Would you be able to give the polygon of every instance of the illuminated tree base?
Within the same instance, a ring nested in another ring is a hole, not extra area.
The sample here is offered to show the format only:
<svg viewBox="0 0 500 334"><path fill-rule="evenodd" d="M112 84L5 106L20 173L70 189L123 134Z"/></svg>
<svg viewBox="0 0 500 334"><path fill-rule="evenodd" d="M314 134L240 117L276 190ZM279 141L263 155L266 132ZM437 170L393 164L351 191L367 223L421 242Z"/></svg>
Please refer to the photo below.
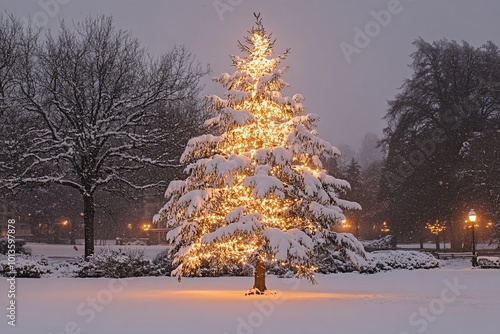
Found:
<svg viewBox="0 0 500 334"><path fill-rule="evenodd" d="M261 291L258 289L254 287L248 291L245 295L275 295L278 293L274 290L269 290Z"/></svg>

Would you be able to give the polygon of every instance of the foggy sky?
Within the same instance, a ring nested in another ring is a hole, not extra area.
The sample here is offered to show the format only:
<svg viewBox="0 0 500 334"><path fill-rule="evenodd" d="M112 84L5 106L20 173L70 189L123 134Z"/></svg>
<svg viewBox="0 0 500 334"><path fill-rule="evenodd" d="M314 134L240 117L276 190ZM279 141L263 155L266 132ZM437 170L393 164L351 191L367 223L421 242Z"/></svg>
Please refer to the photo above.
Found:
<svg viewBox="0 0 500 334"><path fill-rule="evenodd" d="M291 47L291 54L283 64L291 67L284 77L291 85L284 95L300 93L305 97L306 111L318 114L321 118L318 129L321 137L335 145L348 144L357 149L365 132L373 132L381 136L385 123L382 119L387 108L387 100L392 99L405 78L411 75L409 55L415 50L411 43L420 36L428 42L443 38L460 41L464 40L477 47L489 40L500 46L500 0L401 0L397 7L395 0L368 0L364 1L342 0L214 0L0 0L0 9L28 18L36 19L47 29L57 28L60 19L79 21L90 15L113 14L117 27L131 31L149 51L156 55L166 52L175 44L183 44L195 54L201 63L210 65L213 71L212 76L235 70L230 65L229 54L239 54L237 39L241 40L254 23L253 12L260 12L267 31L277 38L275 48L278 53ZM370 40L347 60L340 47L342 42L355 47L355 26L364 31L367 24L372 28ZM387 10L388 6L394 6L396 14L391 14L390 22L384 22L385 27L376 22L370 11ZM206 77L204 94L220 94L224 91ZM217 12L215 5L227 4ZM59 5L55 8L52 1L58 1Z"/></svg>

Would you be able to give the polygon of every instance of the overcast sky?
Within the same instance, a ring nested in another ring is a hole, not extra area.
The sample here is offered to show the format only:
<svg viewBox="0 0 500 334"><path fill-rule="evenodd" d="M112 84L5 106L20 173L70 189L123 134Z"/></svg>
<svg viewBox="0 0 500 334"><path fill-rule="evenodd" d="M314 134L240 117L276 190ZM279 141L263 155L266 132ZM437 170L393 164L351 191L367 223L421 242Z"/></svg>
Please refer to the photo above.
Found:
<svg viewBox="0 0 500 334"><path fill-rule="evenodd" d="M30 18L47 28L57 27L60 17L69 20L81 20L90 15L113 14L117 27L129 30L155 55L166 52L175 44L185 44L203 64L210 64L214 75L232 71L228 54L239 54L237 43L254 23L253 12L260 12L266 29L277 38L276 51L281 52L290 47L292 52L285 63L291 67L284 79L292 85L284 94L302 93L308 111L318 114L321 118L318 129L321 136L335 145L348 144L357 149L365 132L381 134L385 124L383 120L388 100L393 98L404 78L410 76L409 55L415 50L411 43L420 36L428 41L444 38L460 41L464 40L477 47L489 40L500 46L500 0L400 0L399 5L396 0L321 0L130 0L0 0L0 9ZM221 89L206 78L205 94L222 93ZM368 28L368 40L363 40L356 28L364 32ZM372 12L381 13L382 24L376 22ZM386 15L388 7L393 12L390 18Z"/></svg>

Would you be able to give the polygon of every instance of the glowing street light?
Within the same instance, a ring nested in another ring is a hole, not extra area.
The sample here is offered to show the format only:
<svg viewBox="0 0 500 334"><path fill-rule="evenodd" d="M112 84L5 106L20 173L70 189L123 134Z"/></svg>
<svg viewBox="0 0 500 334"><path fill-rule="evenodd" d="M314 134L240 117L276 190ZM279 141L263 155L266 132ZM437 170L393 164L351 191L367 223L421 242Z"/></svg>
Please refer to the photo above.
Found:
<svg viewBox="0 0 500 334"><path fill-rule="evenodd" d="M474 210L472 208L469 212L469 221L472 225L472 253L473 257L472 260L472 264L473 266L477 266L476 250L475 239L475 225L477 218L477 216Z"/></svg>
<svg viewBox="0 0 500 334"><path fill-rule="evenodd" d="M74 229L75 226L69 220L65 220L61 222L61 224L63 227L70 226L69 234L70 238L70 244L75 245L76 243L76 239L75 235L76 233Z"/></svg>

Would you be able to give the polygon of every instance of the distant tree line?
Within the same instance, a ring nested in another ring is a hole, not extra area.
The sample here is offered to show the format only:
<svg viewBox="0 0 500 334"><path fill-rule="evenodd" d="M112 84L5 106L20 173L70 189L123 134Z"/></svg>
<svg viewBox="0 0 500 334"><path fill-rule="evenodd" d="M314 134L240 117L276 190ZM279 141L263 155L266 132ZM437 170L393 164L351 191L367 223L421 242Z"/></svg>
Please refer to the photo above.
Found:
<svg viewBox="0 0 500 334"><path fill-rule="evenodd" d="M431 233L426 229L427 224L438 222L446 227L444 231L454 250L468 249L471 244L467 214L472 207L479 213L479 229L493 241L498 241L500 222L500 55L498 47L491 42L476 48L465 42L461 44L454 41L441 40L430 43L418 38L414 43L416 50L411 56L413 75L404 81L397 95L389 103L385 119L387 123L381 145L385 153L384 161L359 173L357 162L344 163L344 177L352 183L351 198L360 202L365 210L351 215L365 226L365 234L371 224L385 221L390 230L400 241L423 242Z"/></svg>

